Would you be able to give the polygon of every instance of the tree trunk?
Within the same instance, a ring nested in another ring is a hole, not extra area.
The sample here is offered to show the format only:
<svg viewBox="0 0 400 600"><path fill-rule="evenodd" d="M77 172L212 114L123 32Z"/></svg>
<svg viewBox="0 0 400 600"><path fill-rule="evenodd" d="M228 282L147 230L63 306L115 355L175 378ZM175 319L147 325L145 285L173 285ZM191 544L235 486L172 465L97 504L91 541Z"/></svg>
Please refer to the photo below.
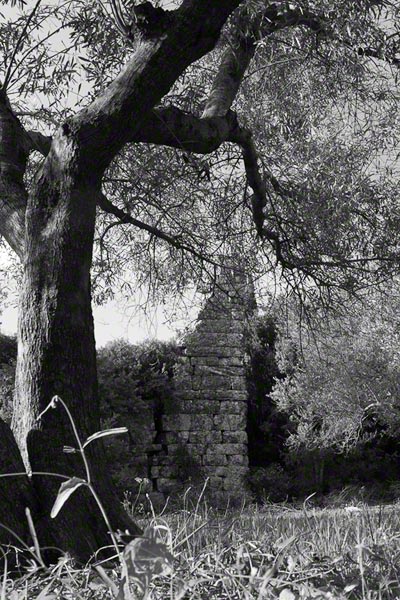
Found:
<svg viewBox="0 0 400 600"><path fill-rule="evenodd" d="M22 475L17 477L6 477L0 478L0 546L21 546L20 539L32 546L26 512L26 508L30 509L33 520L36 524L39 517L38 502L28 477ZM0 465L2 474L24 473L25 469L19 450L9 426L0 419ZM14 552L9 552L7 556L8 567L13 564L15 557ZM3 568L4 555L0 555L0 569Z"/></svg>
<svg viewBox="0 0 400 600"><path fill-rule="evenodd" d="M95 219L96 191L90 181L76 181L71 150L65 140L61 140L58 149L62 156L62 162L54 152L47 160L47 164L28 202L26 228L26 255L20 304L19 336L15 407L12 427L24 461L34 471L57 473L70 476L86 477L80 455L63 453L63 445L77 446L70 422L60 404L39 416L56 394L68 405L82 441L100 428L97 394L96 356L90 292L90 271ZM99 516L99 510L86 488L81 487L68 501L49 529L57 545L84 561L100 547L110 543L106 525ZM108 475L103 445L97 440L87 450L94 483L108 514L113 528L128 529L133 535L140 530L129 520L115 494ZM62 480L50 476L36 475L32 480L44 515L49 515Z"/></svg>

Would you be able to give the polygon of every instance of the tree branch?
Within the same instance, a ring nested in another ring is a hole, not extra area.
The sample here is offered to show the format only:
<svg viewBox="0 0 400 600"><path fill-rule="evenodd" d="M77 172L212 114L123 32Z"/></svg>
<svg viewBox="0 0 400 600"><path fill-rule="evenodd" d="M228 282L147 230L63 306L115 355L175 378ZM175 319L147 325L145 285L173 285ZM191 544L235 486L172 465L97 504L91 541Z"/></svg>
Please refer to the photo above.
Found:
<svg viewBox="0 0 400 600"><path fill-rule="evenodd" d="M167 93L178 78L190 64L210 51L218 40L222 28L229 16L243 0L184 0L179 9L173 12L173 25L161 35L142 40L132 59L122 72L94 102L67 121L57 133L57 145L65 145L69 139L80 150L76 153L79 158L76 169L82 173L89 173L100 178L110 162L126 142L134 138L152 109Z"/></svg>
<svg viewBox="0 0 400 600"><path fill-rule="evenodd" d="M168 146L205 155L215 150L224 142L229 140L238 125L236 114L231 111L221 117L200 118L173 106L157 107L153 109L141 127L129 141L149 143Z"/></svg>
<svg viewBox="0 0 400 600"><path fill-rule="evenodd" d="M46 136L40 132L32 131L25 131L25 144L26 148L30 151L36 151L40 152L43 156L47 156L50 150L52 142L52 136Z"/></svg>
<svg viewBox="0 0 400 600"><path fill-rule="evenodd" d="M323 19L306 10L290 9L281 9L274 3L253 13L245 6L239 9L233 18L232 31L228 41L228 47L224 52L202 115L204 117L224 116L231 107L234 101L245 73L255 53L260 38L269 36L275 32L285 28L302 25L316 32L323 31L324 25Z"/></svg>
<svg viewBox="0 0 400 600"><path fill-rule="evenodd" d="M130 224L149 233L154 236L165 241L172 246L179 250L186 251L203 261L213 265L217 264L214 260L204 255L182 241L181 236L173 236L164 232L158 228L143 222L133 217L113 204L103 193L99 193L97 203L100 208L106 212L112 214L118 218L120 224Z"/></svg>
<svg viewBox="0 0 400 600"><path fill-rule="evenodd" d="M198 118L173 106L154 109L133 141L150 143L171 146L182 150L204 154L211 152L225 142L237 143L242 149L247 181L253 191L252 199L252 213L257 232L261 239L266 239L271 242L278 260L282 266L289 268L294 267L284 256L282 250L282 242L274 231L265 226L265 220L264 209L267 203L267 189L264 179L259 170L257 153L250 131L240 127L237 120L236 114L231 111L224 117L214 117ZM176 240L166 239L165 234L157 236L175 245ZM191 251L187 246L185 249Z"/></svg>
<svg viewBox="0 0 400 600"><path fill-rule="evenodd" d="M228 140L238 125L236 114L231 111L222 117L199 118L176 107L172 106L160 106L153 109L140 127L128 141L130 143L145 143L169 146L189 152L201 154L207 154L217 149L223 142ZM30 151L36 150L46 157L50 150L53 138L36 131L25 131L25 147Z"/></svg>
<svg viewBox="0 0 400 600"><path fill-rule="evenodd" d="M124 18L124 14L122 9L120 0L110 0L110 4L116 27L124 37L129 38L130 30Z"/></svg>
<svg viewBox="0 0 400 600"><path fill-rule="evenodd" d="M23 179L28 152L25 142L25 133L21 124L12 111L5 92L1 89L0 94L0 233L22 260L24 249L25 227L25 213L27 202L27 195Z"/></svg>
<svg viewBox="0 0 400 600"><path fill-rule="evenodd" d="M369 47L360 47L355 50L358 56L372 58L376 58L382 60L395 67L398 68L400 67L400 47L393 45L392 47L387 49L383 48L378 49ZM351 44L345 41L344 40L345 45L350 48L352 48Z"/></svg>

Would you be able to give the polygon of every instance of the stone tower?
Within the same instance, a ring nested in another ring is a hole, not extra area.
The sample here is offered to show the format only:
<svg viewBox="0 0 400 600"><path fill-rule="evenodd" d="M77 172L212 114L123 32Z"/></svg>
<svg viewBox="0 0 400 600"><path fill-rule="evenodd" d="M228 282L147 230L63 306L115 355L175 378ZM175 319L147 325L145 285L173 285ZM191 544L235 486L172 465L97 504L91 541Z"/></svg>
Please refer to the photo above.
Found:
<svg viewBox="0 0 400 600"><path fill-rule="evenodd" d="M176 406L167 407L162 418L162 429L149 455L150 463L149 471L154 490L165 496L183 489L183 483L198 481L209 477L208 488L216 499L224 501L229 497L239 497L244 489L244 482L248 467L247 436L246 430L247 416L247 397L245 371L245 337L248 320L255 308L253 288L245 272L226 260L212 292L200 313L194 332L186 338L184 363L177 379L178 402Z"/></svg>

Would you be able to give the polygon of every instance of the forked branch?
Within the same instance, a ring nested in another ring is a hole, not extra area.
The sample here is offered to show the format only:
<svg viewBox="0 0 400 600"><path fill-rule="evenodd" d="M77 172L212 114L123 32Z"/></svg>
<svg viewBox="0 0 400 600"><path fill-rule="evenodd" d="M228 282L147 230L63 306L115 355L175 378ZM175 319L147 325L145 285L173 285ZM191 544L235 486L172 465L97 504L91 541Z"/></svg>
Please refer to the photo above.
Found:
<svg viewBox="0 0 400 600"><path fill-rule="evenodd" d="M132 2L130 8L130 14L128 14L121 0L110 0L111 11L117 28L124 37L130 40L134 38L135 32L140 33L144 38L149 38L161 35L168 27L172 25L174 11L166 11L160 7L156 7L150 2L144 2L135 6Z"/></svg>

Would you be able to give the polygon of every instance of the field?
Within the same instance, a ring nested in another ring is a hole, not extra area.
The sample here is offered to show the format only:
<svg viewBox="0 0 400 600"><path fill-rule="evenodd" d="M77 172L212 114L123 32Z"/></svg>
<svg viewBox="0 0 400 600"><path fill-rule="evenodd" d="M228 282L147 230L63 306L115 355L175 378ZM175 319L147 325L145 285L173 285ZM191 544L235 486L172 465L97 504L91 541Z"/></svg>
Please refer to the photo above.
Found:
<svg viewBox="0 0 400 600"><path fill-rule="evenodd" d="M141 520L142 527L147 528L143 539L127 547L123 557L124 571L131 584L121 586L121 570L107 564L77 568L68 557L63 557L53 568L45 568L32 558L30 569L15 580L4 574L0 588L0 600L109 599L127 600L133 598L184 600L229 599L259 599L278 598L282 600L311 599L379 599L400 598L400 506L370 507L364 505L322 510L305 505L296 509L285 506L268 505L263 507L249 506L218 512L208 506L204 498L192 498L189 492L182 498L181 509L158 515L153 513Z"/></svg>

